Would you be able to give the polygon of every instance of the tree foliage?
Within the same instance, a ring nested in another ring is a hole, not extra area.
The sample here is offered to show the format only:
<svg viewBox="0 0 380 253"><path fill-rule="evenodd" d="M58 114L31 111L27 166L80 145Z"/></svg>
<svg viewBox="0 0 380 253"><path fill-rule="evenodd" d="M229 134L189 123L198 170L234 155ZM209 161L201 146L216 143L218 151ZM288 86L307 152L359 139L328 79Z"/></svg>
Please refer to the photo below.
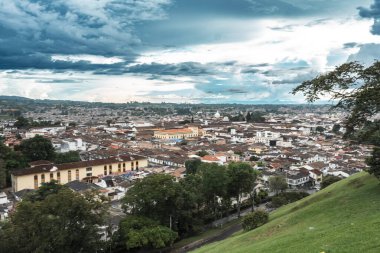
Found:
<svg viewBox="0 0 380 253"><path fill-rule="evenodd" d="M348 112L348 116L344 123L346 130L344 138L353 138L361 142L370 140L375 145L380 146L380 121L374 117L380 112L380 61L376 61L371 66L366 67L356 62L349 62L337 67L333 71L320 75L313 79L304 82L293 90L293 94L300 92L304 94L308 102L313 102L326 95L330 96L333 101L336 101L334 108L339 108ZM370 169L369 173L373 174L380 179L379 167L374 165L377 158L373 157L374 160L369 160Z"/></svg>
<svg viewBox="0 0 380 253"><path fill-rule="evenodd" d="M329 175L325 177L324 177L322 182L321 183L321 187L322 189L325 188L330 185L341 180L341 178L336 176Z"/></svg>
<svg viewBox="0 0 380 253"><path fill-rule="evenodd" d="M274 176L269 178L269 187L271 191L276 193L277 194L286 190L288 186L286 180L284 176Z"/></svg>
<svg viewBox="0 0 380 253"><path fill-rule="evenodd" d="M198 170L200 166L202 163L200 159L190 159L192 160L188 160L185 162L186 174L195 174Z"/></svg>
<svg viewBox="0 0 380 253"><path fill-rule="evenodd" d="M38 135L30 139L23 140L20 145L19 149L27 159L27 160L31 161L44 160L53 160L55 155L55 151L53 146L50 140Z"/></svg>
<svg viewBox="0 0 380 253"><path fill-rule="evenodd" d="M16 211L12 215L9 222L1 229L0 239L1 243L0 247L0 252L12 252L16 253L33 252L56 252L60 253L73 252L95 252L101 248L100 236L98 226L103 224L104 211L94 208L93 204L80 195L66 188L63 188L56 193L48 194L43 200L37 200L27 199L18 204Z"/></svg>
<svg viewBox="0 0 380 253"><path fill-rule="evenodd" d="M68 151L70 152L62 153L55 153L54 158L54 162L57 164L68 163L72 162L76 162L81 161L80 156L78 151Z"/></svg>
<svg viewBox="0 0 380 253"><path fill-rule="evenodd" d="M256 174L253 169L249 164L245 163L230 163L227 168L227 175L229 179L228 186L228 192L231 196L235 197L237 201L237 205L238 217L240 217L241 198L243 194L247 194L253 191L255 180L256 182Z"/></svg>
<svg viewBox="0 0 380 253"><path fill-rule="evenodd" d="M145 217L137 216L128 216L120 222L119 229L119 243L124 245L124 249L128 250L133 249L157 249L166 247L171 246L174 241L177 237L177 233L166 227L160 225L155 221Z"/></svg>
<svg viewBox="0 0 380 253"><path fill-rule="evenodd" d="M256 211L251 213L245 216L243 219L242 225L244 230L247 231L254 229L263 225L268 222L269 218L269 214L266 211L262 210L258 210Z"/></svg>

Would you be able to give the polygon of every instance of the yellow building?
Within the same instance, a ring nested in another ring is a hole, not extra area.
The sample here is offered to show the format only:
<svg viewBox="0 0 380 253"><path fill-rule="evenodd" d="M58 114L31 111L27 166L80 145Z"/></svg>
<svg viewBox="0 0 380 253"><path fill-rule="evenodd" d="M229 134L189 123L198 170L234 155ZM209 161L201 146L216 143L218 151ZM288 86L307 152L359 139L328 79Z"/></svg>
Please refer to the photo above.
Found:
<svg viewBox="0 0 380 253"><path fill-rule="evenodd" d="M124 156L113 157L88 161L84 161L60 164L56 164L46 161L37 162L32 164L30 168L20 169L22 170L16 170L11 173L12 183L12 190L15 192L25 189L36 189L41 186L42 183L54 180L58 181L58 183L63 184L76 180L87 182L98 182L103 176L122 174L131 171L137 171L141 168L147 167L148 163L147 158L140 156L122 155Z"/></svg>
<svg viewBox="0 0 380 253"><path fill-rule="evenodd" d="M197 127L187 127L189 128L185 128L171 129L154 131L154 137L158 139L185 139L194 138L203 135L203 134L202 130Z"/></svg>

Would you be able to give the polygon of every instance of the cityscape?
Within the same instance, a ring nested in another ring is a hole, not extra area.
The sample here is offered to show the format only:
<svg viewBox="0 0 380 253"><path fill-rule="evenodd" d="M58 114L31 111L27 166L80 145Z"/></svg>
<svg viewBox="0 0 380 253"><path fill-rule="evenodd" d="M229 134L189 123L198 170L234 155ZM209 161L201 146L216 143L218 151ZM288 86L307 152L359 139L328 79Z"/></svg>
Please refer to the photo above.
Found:
<svg viewBox="0 0 380 253"><path fill-rule="evenodd" d="M120 1L110 0L88 1L0 0L0 252L20 253L65 252L161 252L315 252L322 253L345 252L379 252L380 192L380 0L325 1L273 0L188 0Z"/></svg>

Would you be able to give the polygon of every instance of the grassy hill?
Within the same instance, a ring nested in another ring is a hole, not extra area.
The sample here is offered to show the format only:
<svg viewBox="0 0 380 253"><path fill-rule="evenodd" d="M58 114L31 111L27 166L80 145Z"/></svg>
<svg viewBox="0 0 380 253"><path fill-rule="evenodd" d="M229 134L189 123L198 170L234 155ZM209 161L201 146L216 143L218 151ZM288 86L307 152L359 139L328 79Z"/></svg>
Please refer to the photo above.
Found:
<svg viewBox="0 0 380 253"><path fill-rule="evenodd" d="M380 184L377 179L363 172L336 183L317 193L299 201L285 206L277 210L270 215L270 222L255 230L246 233L240 232L229 239L211 244L197 250L196 252L219 253L226 252L239 253L254 252L265 253L283 252L302 253L323 252L327 253L334 252L367 252L380 252Z"/></svg>

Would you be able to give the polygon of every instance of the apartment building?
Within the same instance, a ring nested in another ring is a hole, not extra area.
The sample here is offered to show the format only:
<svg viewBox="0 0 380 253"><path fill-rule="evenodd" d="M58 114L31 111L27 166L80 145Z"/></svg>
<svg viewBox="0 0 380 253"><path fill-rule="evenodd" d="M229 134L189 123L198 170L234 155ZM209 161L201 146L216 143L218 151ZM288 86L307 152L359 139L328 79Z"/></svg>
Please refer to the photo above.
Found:
<svg viewBox="0 0 380 253"><path fill-rule="evenodd" d="M54 164L48 161L41 161L32 163L30 168L12 171L11 175L12 183L12 190L15 192L25 189L36 189L41 186L42 183L54 180L61 184L65 184L72 181L77 180L85 182L97 182L104 176L121 174L133 171L137 171L148 166L148 161L145 157L134 155L121 155L123 156L112 157L105 159L100 159L94 160L60 164Z"/></svg>

